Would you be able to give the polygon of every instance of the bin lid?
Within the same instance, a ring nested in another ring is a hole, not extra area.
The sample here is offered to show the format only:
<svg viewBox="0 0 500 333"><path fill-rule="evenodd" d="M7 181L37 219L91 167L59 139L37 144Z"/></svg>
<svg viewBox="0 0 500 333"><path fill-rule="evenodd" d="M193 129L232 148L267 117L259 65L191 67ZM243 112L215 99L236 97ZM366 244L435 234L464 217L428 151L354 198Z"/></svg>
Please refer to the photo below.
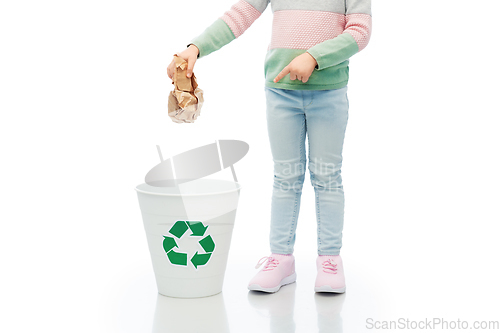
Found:
<svg viewBox="0 0 500 333"><path fill-rule="evenodd" d="M179 184L202 178L213 174L229 167L243 158L249 150L249 146L246 142L238 140L217 140L216 142L193 149L174 156L168 159L163 161L151 169L146 175L145 180L146 184L156 187L173 187Z"/></svg>

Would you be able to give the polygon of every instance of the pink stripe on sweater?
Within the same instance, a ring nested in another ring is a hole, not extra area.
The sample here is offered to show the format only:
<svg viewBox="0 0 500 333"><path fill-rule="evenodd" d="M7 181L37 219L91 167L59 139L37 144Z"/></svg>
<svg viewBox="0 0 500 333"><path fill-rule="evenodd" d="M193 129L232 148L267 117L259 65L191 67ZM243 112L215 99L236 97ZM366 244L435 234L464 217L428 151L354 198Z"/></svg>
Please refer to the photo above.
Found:
<svg viewBox="0 0 500 333"><path fill-rule="evenodd" d="M221 18L230 28L236 38L242 35L245 30L248 29L251 25L261 14L260 12L247 2L243 0L240 0L239 2L233 5L229 11L225 12Z"/></svg>
<svg viewBox="0 0 500 333"><path fill-rule="evenodd" d="M350 33L353 36L357 43L360 51L365 48L369 41L371 35L372 23L372 19L370 15L364 14L348 14L346 17L346 32Z"/></svg>
<svg viewBox="0 0 500 333"><path fill-rule="evenodd" d="M345 23L345 15L336 13L320 11L292 10L283 10L274 12L271 42L268 49L280 48L295 49L308 49L317 44L340 35L344 31Z"/></svg>

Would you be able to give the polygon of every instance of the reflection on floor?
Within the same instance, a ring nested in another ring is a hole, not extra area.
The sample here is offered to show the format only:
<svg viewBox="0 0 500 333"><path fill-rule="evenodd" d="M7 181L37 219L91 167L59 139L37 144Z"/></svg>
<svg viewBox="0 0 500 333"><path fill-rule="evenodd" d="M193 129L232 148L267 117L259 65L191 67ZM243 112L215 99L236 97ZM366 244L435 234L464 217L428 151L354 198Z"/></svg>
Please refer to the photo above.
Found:
<svg viewBox="0 0 500 333"><path fill-rule="evenodd" d="M223 292L214 296L194 299L185 299L166 297L158 294L156 304L152 333L169 332L184 332L188 333L211 332L230 333ZM250 307L265 317L269 318L269 333L296 333L296 324L294 319L295 299L297 285L294 283L283 287L277 292L272 294L254 291L249 291L247 299ZM320 293L315 293L314 298L316 307L318 328L320 333L343 333L341 313L346 294Z"/></svg>
<svg viewBox="0 0 500 333"><path fill-rule="evenodd" d="M221 293L210 297L187 299L166 297L158 294L152 333L176 332L196 333L205 332L216 332L225 333L229 332L229 328L223 294Z"/></svg>
<svg viewBox="0 0 500 333"><path fill-rule="evenodd" d="M248 292L248 300L250 305L256 310L265 312L270 318L270 333L291 333L295 332L294 310L295 306L295 298L296 284L294 283L289 285L282 287L279 292L272 294L254 291ZM319 332L342 333L342 320L341 316L342 306L345 298L345 294L323 293L317 293L314 295L318 320Z"/></svg>

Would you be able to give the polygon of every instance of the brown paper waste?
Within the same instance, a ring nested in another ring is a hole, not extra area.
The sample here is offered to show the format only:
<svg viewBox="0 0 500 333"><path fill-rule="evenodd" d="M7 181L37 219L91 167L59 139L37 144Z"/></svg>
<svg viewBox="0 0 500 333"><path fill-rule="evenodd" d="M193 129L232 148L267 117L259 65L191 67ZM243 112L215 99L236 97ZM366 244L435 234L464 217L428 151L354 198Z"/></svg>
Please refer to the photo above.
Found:
<svg viewBox="0 0 500 333"><path fill-rule="evenodd" d="M174 54L174 59L176 67L172 83L174 86L174 90L170 92L168 103L168 114L175 123L193 123L200 114L201 107L204 101L203 96L203 91L198 86L196 78L193 72L191 79L186 77L188 62Z"/></svg>

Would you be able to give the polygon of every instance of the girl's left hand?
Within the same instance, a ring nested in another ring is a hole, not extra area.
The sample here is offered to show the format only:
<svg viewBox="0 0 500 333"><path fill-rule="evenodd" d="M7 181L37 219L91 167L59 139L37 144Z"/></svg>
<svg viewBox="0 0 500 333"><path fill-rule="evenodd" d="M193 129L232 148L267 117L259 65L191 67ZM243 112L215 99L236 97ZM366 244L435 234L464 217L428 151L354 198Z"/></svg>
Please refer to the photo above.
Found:
<svg viewBox="0 0 500 333"><path fill-rule="evenodd" d="M275 84L290 72L290 80L294 80L298 79L305 83L307 82L317 64L315 58L307 52L306 52L294 58L278 75L274 80Z"/></svg>

